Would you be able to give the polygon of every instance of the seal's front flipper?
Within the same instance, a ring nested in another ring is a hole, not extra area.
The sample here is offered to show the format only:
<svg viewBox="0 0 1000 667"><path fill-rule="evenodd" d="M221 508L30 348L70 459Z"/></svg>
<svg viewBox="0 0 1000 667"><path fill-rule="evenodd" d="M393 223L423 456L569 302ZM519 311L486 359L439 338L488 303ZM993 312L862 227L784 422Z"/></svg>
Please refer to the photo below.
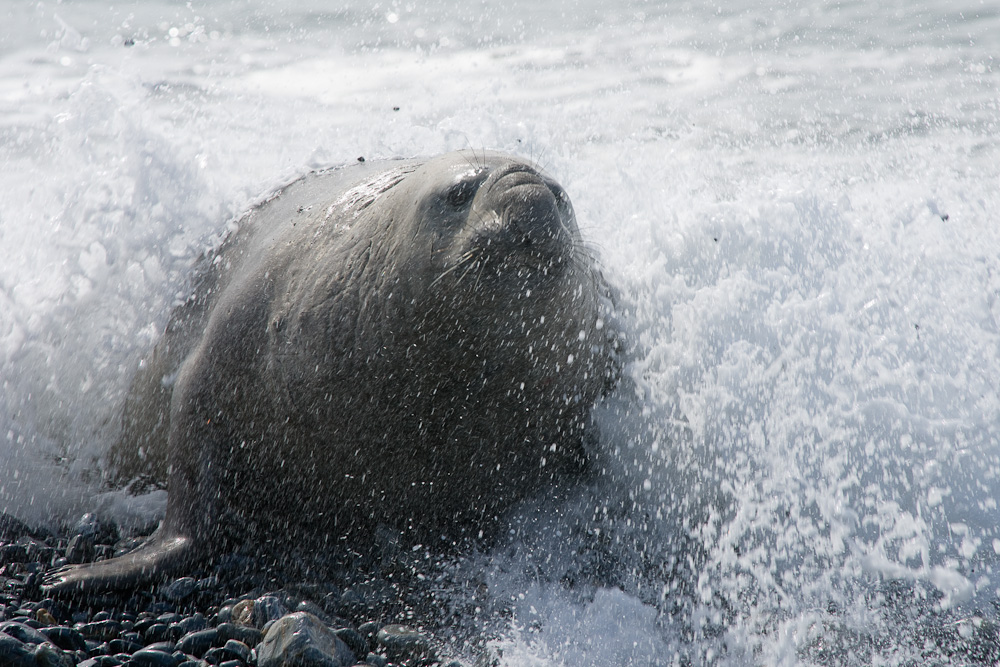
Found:
<svg viewBox="0 0 1000 667"><path fill-rule="evenodd" d="M46 573L43 579L42 590L50 594L90 593L131 588L160 580L191 562L194 554L190 537L178 536L160 538L154 535L151 540L134 551L116 558L89 564L68 565Z"/></svg>

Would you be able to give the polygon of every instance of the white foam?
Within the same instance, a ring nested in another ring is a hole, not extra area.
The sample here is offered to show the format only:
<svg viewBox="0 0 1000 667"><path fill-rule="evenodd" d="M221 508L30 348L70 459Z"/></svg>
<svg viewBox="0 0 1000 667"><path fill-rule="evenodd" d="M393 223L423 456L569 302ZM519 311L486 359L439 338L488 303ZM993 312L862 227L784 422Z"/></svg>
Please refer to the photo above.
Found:
<svg viewBox="0 0 1000 667"><path fill-rule="evenodd" d="M887 5L805 5L792 10L738 3L716 12L694 7L612 9L600 3L527 5L502 16L457 14L443 5L323 13L319 5L281 12L259 2L243 14L211 3L198 7L148 3L131 14L93 1L14 11L0 77L0 508L34 521L57 522L94 508L138 525L162 513L162 493L139 501L101 493L99 459L117 432L117 414L132 368L184 291L189 262L223 230L225 219L306 166L470 147L511 150L542 162L569 190L583 228L617 287L635 351L623 386L596 414L604 434L595 484L555 507L535 508L552 539L514 535L506 549L463 567L488 581L489 603L509 610L489 624L506 665L832 662L850 655L895 665L924 658L924 629L936 613L961 620L987 610L1000 593L996 497L1000 496L1000 236L993 213L1000 208L995 53L1000 19L972 4L930 3L898 15Z"/></svg>

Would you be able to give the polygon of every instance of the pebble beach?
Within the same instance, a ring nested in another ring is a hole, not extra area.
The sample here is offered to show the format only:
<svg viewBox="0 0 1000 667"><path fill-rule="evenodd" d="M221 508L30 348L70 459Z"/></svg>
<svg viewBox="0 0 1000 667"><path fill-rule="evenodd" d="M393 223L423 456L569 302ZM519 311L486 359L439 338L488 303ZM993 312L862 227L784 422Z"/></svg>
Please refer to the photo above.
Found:
<svg viewBox="0 0 1000 667"><path fill-rule="evenodd" d="M190 667L210 665L229 667L278 667L289 663L309 667L463 665L440 655L435 640L414 622L412 610L393 591L391 576L379 582L367 581L361 585L301 584L283 586L237 554L184 576L134 590L54 598L46 596L42 584L46 573L65 564L87 562L119 555L141 542L141 538L117 539L116 527L102 524L89 514L62 536L33 528L5 514L0 519L0 665L15 667L111 667L119 665L141 667Z"/></svg>

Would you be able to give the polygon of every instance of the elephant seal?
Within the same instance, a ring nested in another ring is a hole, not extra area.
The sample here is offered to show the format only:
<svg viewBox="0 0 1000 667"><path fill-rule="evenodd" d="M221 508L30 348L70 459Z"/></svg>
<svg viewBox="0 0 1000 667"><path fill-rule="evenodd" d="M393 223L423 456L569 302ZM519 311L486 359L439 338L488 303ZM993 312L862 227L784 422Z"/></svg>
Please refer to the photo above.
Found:
<svg viewBox="0 0 1000 667"><path fill-rule="evenodd" d="M367 163L311 173L287 185L234 222L236 230L200 261L190 299L175 309L160 341L136 374L125 409L122 439L110 457L120 476L166 476L168 499L165 518L156 532L133 553L97 563L65 567L48 574L43 585L50 592L127 588L160 578L215 555L253 543L280 556L293 544L328 551L341 541L362 546L384 525L411 541L458 540L487 528L516 502L579 471L590 407L616 378L616 340L607 285L582 243L572 207L563 187L535 166L502 153L458 151L430 159Z"/></svg>

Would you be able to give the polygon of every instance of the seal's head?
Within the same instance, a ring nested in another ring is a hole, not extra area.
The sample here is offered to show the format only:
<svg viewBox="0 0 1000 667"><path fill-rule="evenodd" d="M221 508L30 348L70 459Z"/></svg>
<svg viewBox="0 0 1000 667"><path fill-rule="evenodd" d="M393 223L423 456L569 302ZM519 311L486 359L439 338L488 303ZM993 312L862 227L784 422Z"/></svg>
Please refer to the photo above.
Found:
<svg viewBox="0 0 1000 667"><path fill-rule="evenodd" d="M562 186L535 165L506 154L460 151L429 160L403 179L392 194L411 203L408 216L388 238L405 243L395 249L396 283L403 298L396 303L409 311L415 337L407 341L414 351L432 340L447 360L437 358L428 366L454 374L462 369L538 398L540 392L558 391L562 400L593 402L609 371L608 331L604 329L608 289L582 241L571 202Z"/></svg>

